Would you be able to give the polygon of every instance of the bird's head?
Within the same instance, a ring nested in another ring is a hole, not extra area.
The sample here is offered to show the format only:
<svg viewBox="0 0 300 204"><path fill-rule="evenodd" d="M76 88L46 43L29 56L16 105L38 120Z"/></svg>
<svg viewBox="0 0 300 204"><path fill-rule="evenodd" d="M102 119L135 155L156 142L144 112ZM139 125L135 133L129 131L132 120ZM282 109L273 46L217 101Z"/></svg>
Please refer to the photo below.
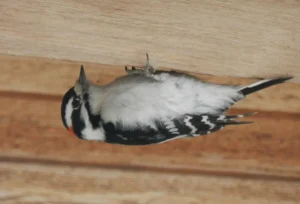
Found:
<svg viewBox="0 0 300 204"><path fill-rule="evenodd" d="M74 86L67 91L64 96L62 101L61 108L61 117L64 125L68 130L71 133L81 139L92 140L103 140L101 135L102 130L101 123L100 124L101 119L100 115L94 115L91 113L91 109L89 100L90 96L89 89L92 85L87 79L84 70L83 66L81 66L80 73L79 77Z"/></svg>

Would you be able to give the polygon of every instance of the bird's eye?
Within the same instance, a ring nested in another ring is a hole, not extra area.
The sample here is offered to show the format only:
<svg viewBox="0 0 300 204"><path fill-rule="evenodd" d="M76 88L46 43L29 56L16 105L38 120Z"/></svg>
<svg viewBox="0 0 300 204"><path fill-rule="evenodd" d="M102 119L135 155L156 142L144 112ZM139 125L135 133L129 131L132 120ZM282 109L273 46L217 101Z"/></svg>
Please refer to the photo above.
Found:
<svg viewBox="0 0 300 204"><path fill-rule="evenodd" d="M76 97L73 101L72 103L73 109L78 109L80 107L81 103L81 101L79 97Z"/></svg>

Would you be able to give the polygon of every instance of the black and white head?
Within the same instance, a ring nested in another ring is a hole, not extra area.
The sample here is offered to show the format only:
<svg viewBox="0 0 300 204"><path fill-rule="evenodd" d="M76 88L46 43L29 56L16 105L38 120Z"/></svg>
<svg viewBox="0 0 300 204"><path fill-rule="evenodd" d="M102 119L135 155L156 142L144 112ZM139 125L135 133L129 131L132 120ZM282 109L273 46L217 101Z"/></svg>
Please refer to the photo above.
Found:
<svg viewBox="0 0 300 204"><path fill-rule="evenodd" d="M81 66L79 78L76 82L75 85L66 92L63 98L61 106L61 115L64 126L68 129L69 132L75 135L80 139L93 140L105 140L104 133L101 122L101 118L100 114L92 114L91 109L90 103L89 98L90 100L90 94L89 90L92 85L87 79L84 70L83 66Z"/></svg>

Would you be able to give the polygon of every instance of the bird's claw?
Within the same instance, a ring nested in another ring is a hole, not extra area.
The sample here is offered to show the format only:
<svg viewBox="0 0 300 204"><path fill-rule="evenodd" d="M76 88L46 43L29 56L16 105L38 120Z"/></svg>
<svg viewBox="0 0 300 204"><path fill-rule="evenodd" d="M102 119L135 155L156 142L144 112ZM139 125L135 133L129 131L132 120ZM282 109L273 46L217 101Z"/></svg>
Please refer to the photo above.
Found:
<svg viewBox="0 0 300 204"><path fill-rule="evenodd" d="M139 69L138 69L134 66L130 67L132 68L130 69L129 70L127 66L125 66L125 70L129 75L136 74L144 74L146 76L150 76L154 74L155 72L155 71L154 67L151 66L149 62L149 57L147 52L146 54L147 60L146 64L143 68Z"/></svg>
<svg viewBox="0 0 300 204"><path fill-rule="evenodd" d="M125 71L126 71L128 75L137 74L143 74L144 73L144 69L138 69L134 66L131 66L131 70L130 68L129 70L127 66L125 66Z"/></svg>

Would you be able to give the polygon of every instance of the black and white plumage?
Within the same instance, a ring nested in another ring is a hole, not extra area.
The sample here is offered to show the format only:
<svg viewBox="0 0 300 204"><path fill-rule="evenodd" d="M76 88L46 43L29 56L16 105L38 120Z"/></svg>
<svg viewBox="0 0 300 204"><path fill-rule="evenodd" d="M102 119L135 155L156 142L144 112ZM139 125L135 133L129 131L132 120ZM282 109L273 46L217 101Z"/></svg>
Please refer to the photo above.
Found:
<svg viewBox="0 0 300 204"><path fill-rule="evenodd" d="M236 121L235 119L250 115L249 114L232 116L226 116L225 111L235 103L249 94L276 84L282 83L292 77L284 77L273 79L262 80L250 85L244 87L240 86L229 86L207 83L187 74L170 71L153 71L146 74L141 70L135 73L135 68L133 73L118 78L109 84L102 86L96 85L87 80L83 67L81 67L80 76L75 85L67 92L63 98L61 109L62 119L65 127L79 138L87 140L94 140L127 145L143 145L159 143L183 137L191 137L201 135L205 135L219 130L228 125L244 124L249 122Z"/></svg>

